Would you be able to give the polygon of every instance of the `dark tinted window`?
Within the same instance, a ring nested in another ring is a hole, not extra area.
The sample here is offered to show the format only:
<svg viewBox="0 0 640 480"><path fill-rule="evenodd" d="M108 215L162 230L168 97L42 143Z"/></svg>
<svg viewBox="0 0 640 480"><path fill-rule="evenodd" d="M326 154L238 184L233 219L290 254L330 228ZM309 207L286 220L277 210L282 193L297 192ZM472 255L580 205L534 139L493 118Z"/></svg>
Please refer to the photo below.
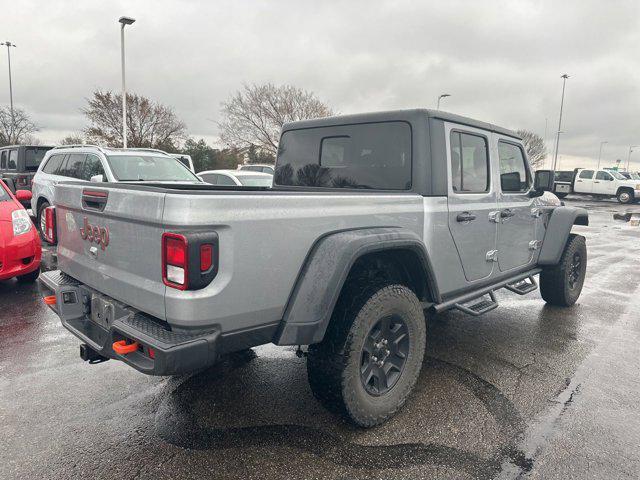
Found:
<svg viewBox="0 0 640 480"><path fill-rule="evenodd" d="M8 193L6 191L4 185L0 184L0 201L6 201L10 199L10 197Z"/></svg>
<svg viewBox="0 0 640 480"><path fill-rule="evenodd" d="M582 179L592 179L594 172L593 170L582 170L579 174L579 178Z"/></svg>
<svg viewBox="0 0 640 480"><path fill-rule="evenodd" d="M5 150L4 150L0 152L0 169L6 169L7 167L7 160L8 152Z"/></svg>
<svg viewBox="0 0 640 480"><path fill-rule="evenodd" d="M46 153L50 148L48 147L29 147L25 149L25 169L28 171L36 171L43 159Z"/></svg>
<svg viewBox="0 0 640 480"><path fill-rule="evenodd" d="M63 168L60 174L61 175L72 178L80 178L81 171L84 160L86 156L85 154L69 154L63 166Z"/></svg>
<svg viewBox="0 0 640 480"><path fill-rule="evenodd" d="M216 174L198 174L201 179L205 182L211 184L216 184L218 175Z"/></svg>
<svg viewBox="0 0 640 480"><path fill-rule="evenodd" d="M393 190L405 190L411 188L411 128L406 122L381 122L383 123L361 124L287 131L281 137L274 183L280 185L338 188L359 188Z"/></svg>
<svg viewBox="0 0 640 480"><path fill-rule="evenodd" d="M503 192L523 192L529 190L530 180L530 176L527 168L523 151L521 147L517 145L501 141L498 146L499 154L501 188Z"/></svg>
<svg viewBox="0 0 640 480"><path fill-rule="evenodd" d="M556 171L555 174L555 179L558 181L569 182L573 180L574 172L570 171Z"/></svg>
<svg viewBox="0 0 640 480"><path fill-rule="evenodd" d="M218 175L217 182L218 185L236 185L236 183L229 177L225 175Z"/></svg>
<svg viewBox="0 0 640 480"><path fill-rule="evenodd" d="M94 155L87 155L83 165L80 172L80 178L84 180L90 181L91 177L98 175L103 175L103 179L106 181L106 176L101 162L99 158Z"/></svg>
<svg viewBox="0 0 640 480"><path fill-rule="evenodd" d="M8 165L7 168L11 170L15 170L17 168L18 154L18 150L14 149L9 151L8 161Z"/></svg>
<svg viewBox="0 0 640 480"><path fill-rule="evenodd" d="M56 174L60 167L61 163L64 158L64 155L58 154L56 155L52 155L47 161L43 168L42 172L49 174Z"/></svg>
<svg viewBox="0 0 640 480"><path fill-rule="evenodd" d="M601 171L597 171L595 179L598 180L602 180L611 181L614 179L613 178L609 173Z"/></svg>
<svg viewBox="0 0 640 480"><path fill-rule="evenodd" d="M468 193L481 193L489 191L488 157L487 152L487 140L482 136L459 132L452 131L450 140L451 146L451 165L452 187L454 191Z"/></svg>

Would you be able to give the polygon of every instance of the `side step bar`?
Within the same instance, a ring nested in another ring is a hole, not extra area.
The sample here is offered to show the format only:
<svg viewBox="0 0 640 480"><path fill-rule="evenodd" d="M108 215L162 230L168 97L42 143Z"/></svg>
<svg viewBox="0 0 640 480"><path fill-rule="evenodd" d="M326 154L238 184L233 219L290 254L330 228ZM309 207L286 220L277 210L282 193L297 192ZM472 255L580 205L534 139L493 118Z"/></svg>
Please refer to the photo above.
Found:
<svg viewBox="0 0 640 480"><path fill-rule="evenodd" d="M538 286L533 275L521 280L505 285L505 288L515 293L520 295L524 295L536 290Z"/></svg>
<svg viewBox="0 0 640 480"><path fill-rule="evenodd" d="M476 303L469 305L458 303L454 304L455 308L467 314L474 316L479 316L488 312L498 307L498 303L496 299L494 291L490 291L488 294L490 298L483 300L484 295L478 298L480 301Z"/></svg>

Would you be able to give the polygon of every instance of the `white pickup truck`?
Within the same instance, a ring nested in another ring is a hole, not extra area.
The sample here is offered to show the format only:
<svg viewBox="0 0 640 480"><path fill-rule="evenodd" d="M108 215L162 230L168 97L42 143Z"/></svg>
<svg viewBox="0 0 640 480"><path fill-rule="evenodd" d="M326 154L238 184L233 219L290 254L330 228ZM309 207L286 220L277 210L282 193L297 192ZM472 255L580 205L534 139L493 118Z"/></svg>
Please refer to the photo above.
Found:
<svg viewBox="0 0 640 480"><path fill-rule="evenodd" d="M629 204L640 199L640 181L632 178L628 179L619 172L610 170L576 169L571 179L561 177L561 173L570 173L568 172L556 172L556 179L554 191L561 199L570 193L585 194L602 197L616 197L620 203Z"/></svg>

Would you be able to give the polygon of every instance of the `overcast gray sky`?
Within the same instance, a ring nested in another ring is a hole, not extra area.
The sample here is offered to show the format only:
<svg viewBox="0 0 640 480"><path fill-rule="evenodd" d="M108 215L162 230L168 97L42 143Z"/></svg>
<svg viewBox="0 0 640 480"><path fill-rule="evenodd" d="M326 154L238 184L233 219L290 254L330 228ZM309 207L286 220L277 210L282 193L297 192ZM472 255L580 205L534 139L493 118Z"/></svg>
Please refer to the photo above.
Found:
<svg viewBox="0 0 640 480"><path fill-rule="evenodd" d="M630 144L640 144L640 1L385 1L180 1L0 0L0 38L19 45L12 52L15 103L29 112L41 128L38 137L52 143L86 125L80 109L94 88L120 90L120 43L118 18L123 14L138 19L127 31L127 88L171 106L187 124L191 136L215 140L220 103L244 83L287 83L310 90L341 113L417 107L434 108L439 93L449 93L453 96L442 101L442 109L509 127L532 130L546 136L550 155L558 120L562 73L569 73L560 146L561 167L588 166L597 158L600 142L606 140L602 158L610 164L619 157L626 161ZM5 50L0 51L0 104L9 104ZM640 169L640 148L631 158Z"/></svg>

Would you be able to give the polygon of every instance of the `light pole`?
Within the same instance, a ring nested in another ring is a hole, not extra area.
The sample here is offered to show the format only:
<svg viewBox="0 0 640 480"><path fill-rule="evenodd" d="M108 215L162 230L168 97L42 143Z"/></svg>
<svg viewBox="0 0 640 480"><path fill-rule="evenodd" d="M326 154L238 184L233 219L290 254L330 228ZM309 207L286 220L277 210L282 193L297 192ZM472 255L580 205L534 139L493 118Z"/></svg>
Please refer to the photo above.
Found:
<svg viewBox="0 0 640 480"><path fill-rule="evenodd" d="M608 141L602 141L600 144L599 154L598 159L597 169L599 170L600 169L601 157L603 146L603 145L608 143Z"/></svg>
<svg viewBox="0 0 640 480"><path fill-rule="evenodd" d="M126 25L130 25L134 23L135 19L123 16L118 20L121 25L121 56L122 78L122 108L123 132L122 130L123 138L123 148L127 148L127 133L126 110L126 93L125 70L125 41L124 30Z"/></svg>
<svg viewBox="0 0 640 480"><path fill-rule="evenodd" d="M437 102L437 106L436 110L439 110L440 108L440 102L442 98L450 97L452 95L444 93L446 94L441 94L438 98Z"/></svg>
<svg viewBox="0 0 640 480"><path fill-rule="evenodd" d="M563 74L561 77L563 80L562 94L561 99L561 103L559 117L559 121L556 141L556 145L553 164L553 170L556 170L557 161L559 146L559 141L561 129L562 115L566 81L570 77L566 74Z"/></svg>
<svg viewBox="0 0 640 480"><path fill-rule="evenodd" d="M11 124L10 135L12 138L14 133L15 123L14 108L13 104L12 81L11 69L10 48L15 47L17 46L8 41L0 43L0 45L3 45L7 47L8 63L9 81L10 103ZM11 137L8 142L12 143L14 141Z"/></svg>
<svg viewBox="0 0 640 480"><path fill-rule="evenodd" d="M629 172L630 170L630 163L631 153L633 152L633 148L635 148L640 147L640 145L632 145L629 147L628 160L627 158L626 171Z"/></svg>

